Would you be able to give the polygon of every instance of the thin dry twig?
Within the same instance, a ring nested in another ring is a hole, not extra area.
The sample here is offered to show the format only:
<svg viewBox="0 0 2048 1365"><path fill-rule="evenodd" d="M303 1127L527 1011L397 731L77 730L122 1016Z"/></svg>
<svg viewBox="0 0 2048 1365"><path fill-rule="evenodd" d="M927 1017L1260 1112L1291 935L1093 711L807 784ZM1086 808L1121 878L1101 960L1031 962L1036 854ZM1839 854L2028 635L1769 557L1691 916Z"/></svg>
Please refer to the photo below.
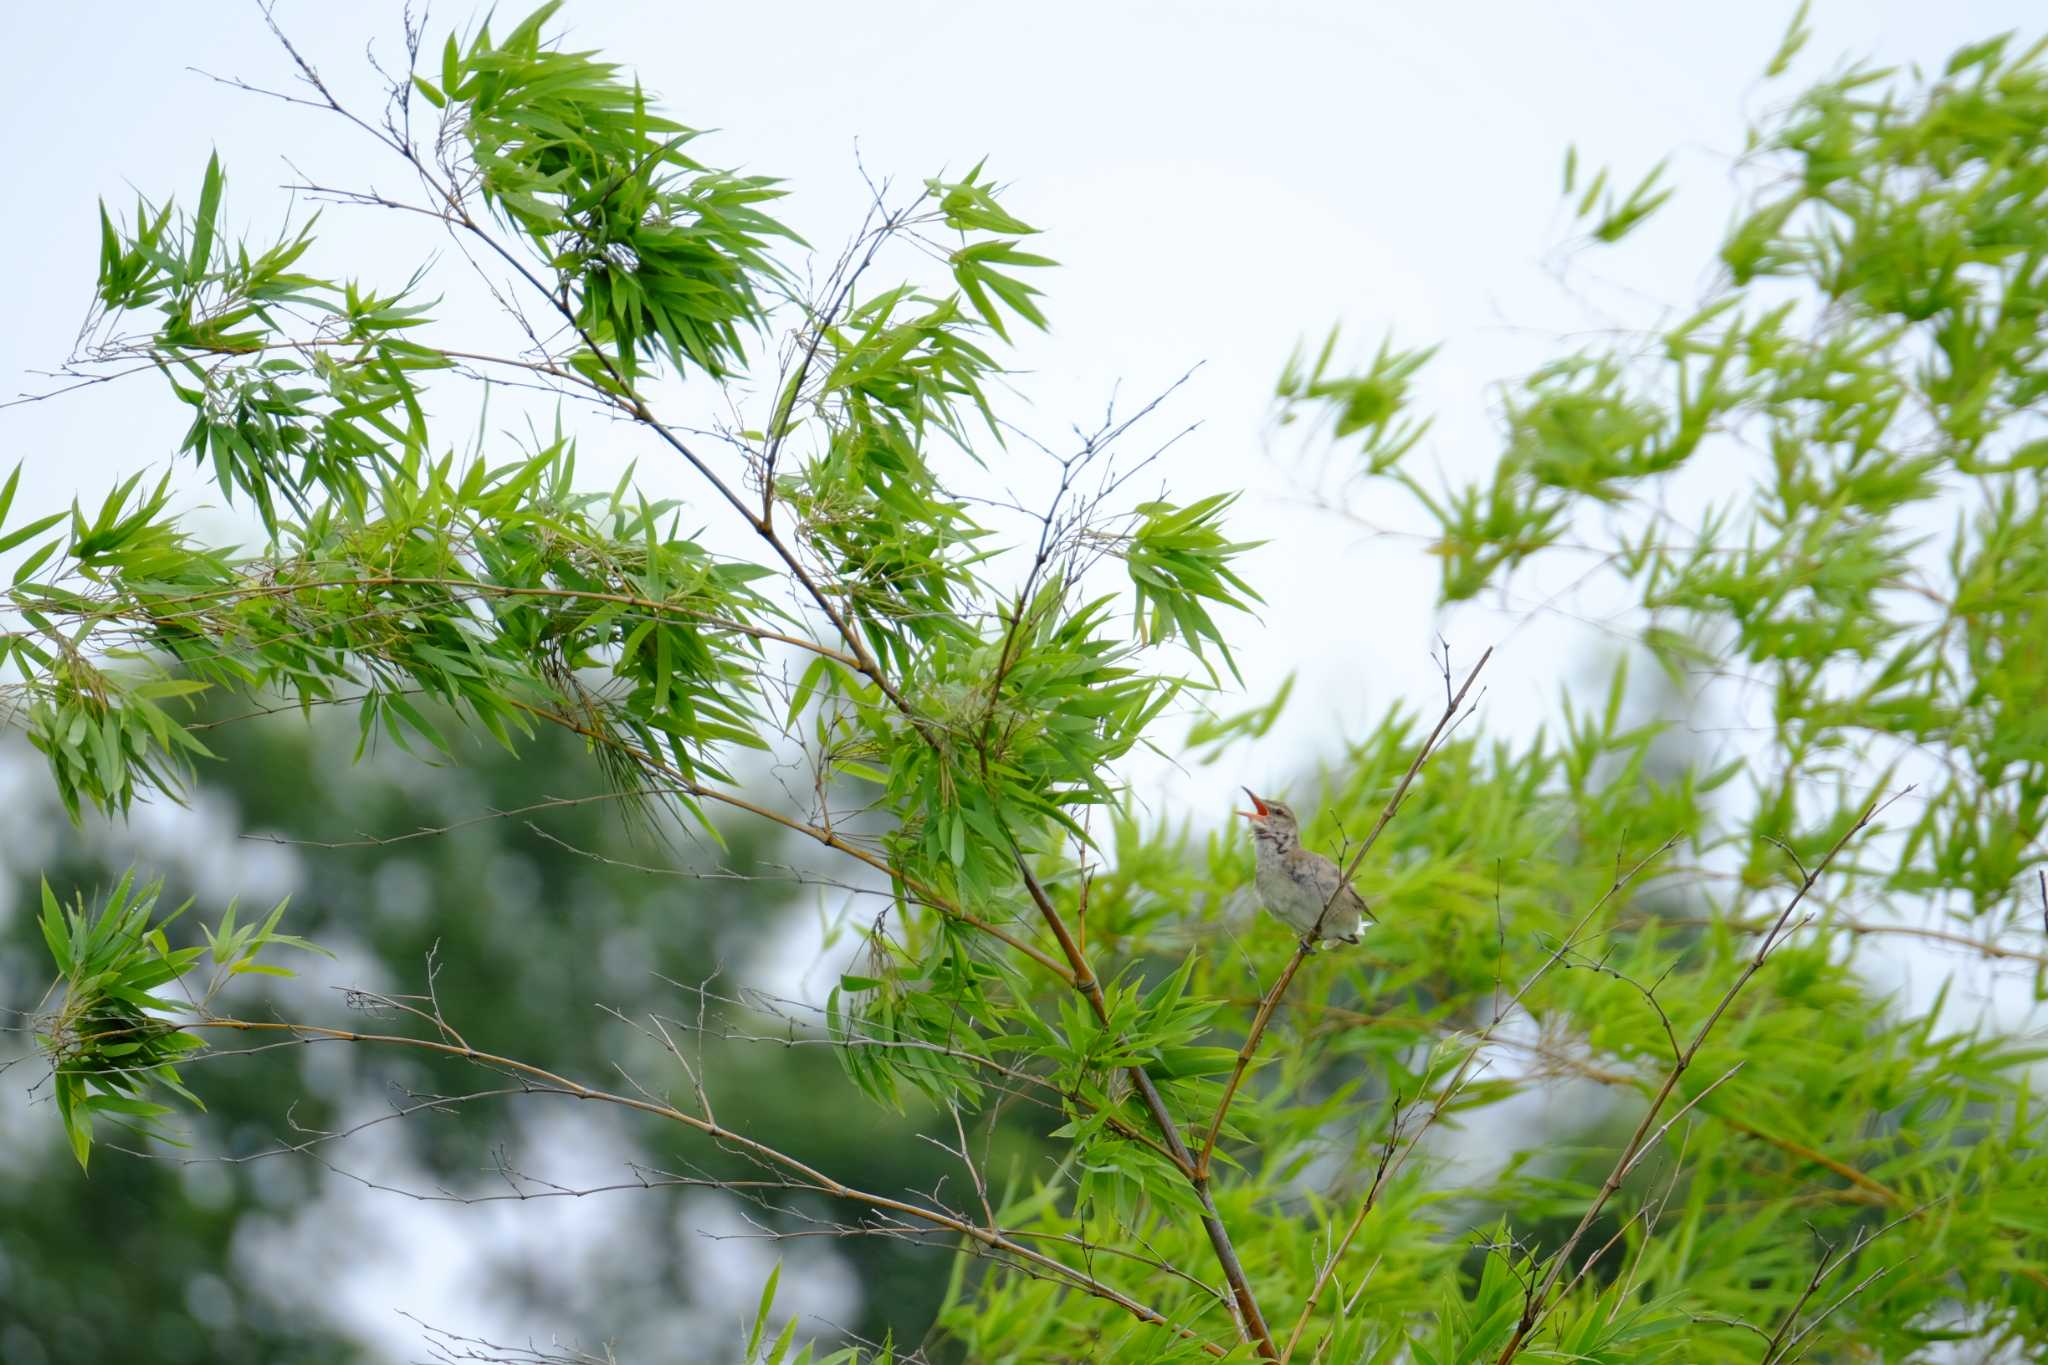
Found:
<svg viewBox="0 0 2048 1365"><path fill-rule="evenodd" d="M1774 947L1783 941L1793 916L1806 896L1843 848L1904 792L1870 802L1860 817L1836 840L1800 884L1761 941L1755 953L1700 1024L1651 1099L1644 1116L1571 1234L1551 1259L1550 1267L1539 1284L1525 1298L1524 1309L1494 1365L1506 1365L1520 1352L1551 1306L1551 1294L1576 1248L1643 1153L1665 1129L1654 1128L1664 1106L1726 1012L1764 964Z"/></svg>
<svg viewBox="0 0 2048 1365"><path fill-rule="evenodd" d="M1199 1170L1187 1149L1178 1125L1143 1066L1128 1068L1129 1077L1163 1137L1176 1164L1187 1177L1203 1208L1201 1222L1230 1289L1244 1338L1256 1347L1262 1360L1276 1361L1281 1358L1211 1193L1206 1174ZM1021 853L1016 859L1025 887L1058 942L1072 970L1074 987L1083 994L1099 1021L1107 1023L1110 1016L1101 986L1064 920Z"/></svg>
<svg viewBox="0 0 2048 1365"><path fill-rule="evenodd" d="M1282 1362L1289 1359L1324 1289L1374 1208L1387 1179L1400 1167L1469 1081L1485 1048L1505 1020L1568 953L1611 900L1677 844L1682 836L1674 834L1648 855L1626 870L1619 869L1611 884L1511 996L1497 1003L1492 1019L1480 1030L1449 1080L1439 1088L1421 1122L1400 1146L1403 1111L1397 1099L1378 1171L1373 1182L1342 1237L1318 1269L1316 1279L1291 1331Z"/></svg>
<svg viewBox="0 0 2048 1365"><path fill-rule="evenodd" d="M1261 1002L1208 1127L1196 1168L1200 1175L1207 1177L1213 1152L1237 1092L1273 1014L1291 981L1315 947L1321 928L1320 916L1316 925L1303 939ZM1376 822L1344 868L1323 913L1327 914L1402 803L1410 786L1451 726L1458 720L1466 698L1493 651L1490 647L1481 655L1454 696L1449 694L1448 649L1445 656L1446 706L1437 723L1381 811Z"/></svg>
<svg viewBox="0 0 2048 1365"><path fill-rule="evenodd" d="M585 1085L539 1066L453 1042L394 1034L377 1034L283 1021L202 1018L185 1025L192 1029L260 1033L282 1033L303 1041L325 1041L415 1049L455 1057L518 1079L524 1090L619 1106L679 1124L778 1171L804 1189L865 1206L885 1215L910 1219L957 1235L1112 1303L1143 1322L1168 1329L1216 1358L1228 1354L1223 1348L1080 1269L1028 1247L1005 1234L948 1212L847 1185L785 1152L726 1127L709 1117L693 1114L660 1100L611 1092Z"/></svg>

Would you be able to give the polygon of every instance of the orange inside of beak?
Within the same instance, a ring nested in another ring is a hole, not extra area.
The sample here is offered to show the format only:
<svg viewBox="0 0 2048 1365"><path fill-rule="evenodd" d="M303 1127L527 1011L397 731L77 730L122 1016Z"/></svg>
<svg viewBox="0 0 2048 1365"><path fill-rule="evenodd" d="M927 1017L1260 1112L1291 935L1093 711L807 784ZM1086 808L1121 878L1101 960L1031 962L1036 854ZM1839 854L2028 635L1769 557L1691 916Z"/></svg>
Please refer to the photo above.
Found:
<svg viewBox="0 0 2048 1365"><path fill-rule="evenodd" d="M1234 813L1249 819L1260 820L1266 818L1270 813L1269 807L1248 788L1241 788L1252 802L1255 809L1254 811L1235 811Z"/></svg>

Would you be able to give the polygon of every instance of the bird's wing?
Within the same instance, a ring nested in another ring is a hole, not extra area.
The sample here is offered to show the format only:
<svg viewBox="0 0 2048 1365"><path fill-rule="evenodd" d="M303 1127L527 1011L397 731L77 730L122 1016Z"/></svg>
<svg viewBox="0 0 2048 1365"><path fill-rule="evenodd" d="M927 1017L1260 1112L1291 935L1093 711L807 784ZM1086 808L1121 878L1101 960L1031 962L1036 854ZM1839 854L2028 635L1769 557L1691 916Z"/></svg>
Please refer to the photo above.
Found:
<svg viewBox="0 0 2048 1365"><path fill-rule="evenodd" d="M1324 903L1330 905L1332 896L1337 896L1332 909L1338 911L1354 911L1365 916L1370 913L1362 898L1353 887L1343 881L1340 868L1330 859L1317 855L1313 856L1311 884Z"/></svg>

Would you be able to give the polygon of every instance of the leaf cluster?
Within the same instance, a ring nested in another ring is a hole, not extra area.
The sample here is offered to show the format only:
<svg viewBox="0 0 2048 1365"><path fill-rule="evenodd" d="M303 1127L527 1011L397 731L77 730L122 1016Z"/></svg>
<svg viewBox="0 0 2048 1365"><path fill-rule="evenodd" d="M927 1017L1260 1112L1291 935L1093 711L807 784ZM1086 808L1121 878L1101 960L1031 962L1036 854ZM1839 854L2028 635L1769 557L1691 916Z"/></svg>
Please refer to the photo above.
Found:
<svg viewBox="0 0 2048 1365"><path fill-rule="evenodd" d="M693 366L716 380L733 372L743 358L744 333L763 322L762 287L780 282L767 245L794 235L759 207L781 195L772 179L706 168L682 151L699 134L655 112L637 82L623 80L618 66L582 52L562 51L544 38L544 29L559 8L559 0L537 9L498 40L485 22L465 46L451 33L443 49L439 83L415 74L412 81L466 148L467 164L453 168L462 186L472 183L496 216L536 248L588 349L572 361L594 378L629 385L650 360Z"/></svg>
<svg viewBox="0 0 2048 1365"><path fill-rule="evenodd" d="M201 1011L231 977L252 973L289 977L289 970L258 959L265 950L279 945L324 952L308 942L277 930L287 904L281 901L262 922L237 926L232 903L201 945L172 948L164 930L191 906L189 901L158 917L161 880L138 884L131 869L96 907L81 899L66 907L44 882L39 925L57 971L56 1000L37 1022L37 1039L52 1061L53 1095L73 1153L82 1170L88 1165L96 1119L103 1117L140 1136L175 1141L156 1121L173 1110L148 1096L162 1090L203 1111L203 1101L184 1085L178 1066L206 1044L175 1017ZM178 1000L166 994L204 959L210 959L215 972L198 997Z"/></svg>

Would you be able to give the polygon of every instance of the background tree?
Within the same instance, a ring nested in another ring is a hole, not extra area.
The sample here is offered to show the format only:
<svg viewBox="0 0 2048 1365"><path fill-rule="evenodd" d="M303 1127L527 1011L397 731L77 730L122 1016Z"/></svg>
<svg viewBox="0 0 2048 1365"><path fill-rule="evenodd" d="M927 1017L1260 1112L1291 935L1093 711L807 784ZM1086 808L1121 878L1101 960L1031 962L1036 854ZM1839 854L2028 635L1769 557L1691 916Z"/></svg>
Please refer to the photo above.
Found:
<svg viewBox="0 0 2048 1365"><path fill-rule="evenodd" d="M9 649L30 731L73 813L181 790L207 742L177 708L197 688L357 708L363 739L454 758L477 735L515 749L550 729L579 737L635 818L713 836L730 819L764 820L836 856L887 908L858 911L865 954L826 1001L824 1026L849 1077L882 1108L928 1104L951 1127L955 1179L939 1188L866 1187L730 1109L682 1008L615 1020L622 1081L579 1075L573 1051L520 1056L432 983L375 996L380 1022L233 1014L232 976L284 946L274 916L173 948L133 884L43 909L59 981L38 1013L55 1102L83 1165L107 1124L160 1124L202 1050L269 1043L433 1058L473 1075L434 1109L572 1099L635 1111L750 1170L681 1171L843 1236L939 1243L958 1252L932 1349L979 1359L1788 1360L1813 1351L1931 1360L1957 1340L2020 1359L2043 1341L2039 1148L2024 1039L1989 1020L1899 1010L1855 971L1868 939L1919 938L2040 971L2023 895L2041 867L2041 466L2035 432L2044 54L1997 40L1960 53L1936 80L1854 69L1798 98L1756 131L1754 192L1700 309L1662 329L1549 365L1506 393L1504 453L1490 479L1433 490L1408 468L1421 431L1405 400L1426 354L1385 346L1359 371L1339 367L1334 340L1282 376L1281 418L1319 421L1360 476L1405 490L1433 522L1447 604L1564 561L1625 647L1596 705L1566 696L1556 737L1482 736L1471 715L1494 654L1444 647L1442 707L1392 713L1294 793L1313 845L1340 850L1380 917L1362 952L1324 955L1244 916L1250 849L1141 815L1125 775L1175 704L1229 677L1231 613L1253 603L1219 497L1138 493L1120 419L1056 455L1003 422L997 347L1041 316L1029 233L979 167L876 210L817 289L781 261L772 181L715 170L615 67L548 42L549 6L499 38L484 27L414 57L380 116L344 109L297 51L301 91L382 142L418 182L411 197L312 185L303 194L423 217L446 231L509 302L510 341L443 338L422 295L311 276L309 227L266 248L229 245L216 164L189 213L147 204L104 222L100 300L79 377L159 368L194 415L187 444L222 493L253 504L271 540L253 557L203 546L168 513L167 484L125 483L97 509L21 523ZM576 486L573 419L589 410L636 424L699 475L732 540L682 535L678 508ZM563 415L512 460L442 455L427 401L482 373L555 394ZM1446 1178L1444 1136L1571 1078L1613 1092L1612 1130L1507 1132L1505 1159ZM1675 746L1668 716L1630 714L1633 653L1664 665L1686 720L1760 720L1743 743ZM1654 174L1627 195L1564 172L1593 243L1623 239L1665 202ZM985 1133L1011 1109L1044 1115L1051 1154L999 1180ZM1208 756L1262 733L1279 702L1197 725ZM749 780L748 749L804 780ZM1046 492L1027 504L1006 491L1035 467ZM756 1325L749 1356L793 1350Z"/></svg>
<svg viewBox="0 0 2048 1365"><path fill-rule="evenodd" d="M846 1085L802 1011L761 991L776 974L775 936L803 934L831 873L761 825L732 829L724 852L683 838L654 843L619 822L609 792L574 738L544 732L516 756L491 742L465 741L460 765L424 766L401 753L351 765L356 732L337 715L310 727L292 715L256 720L235 704L207 710L195 727L220 759L205 768L186 822L134 832L92 818L71 838L55 796L11 810L6 843L23 858L39 847L52 885L111 887L132 859L153 858L171 903L230 885L251 893L282 878L291 889L290 928L336 951L340 960L273 986L267 1009L285 1017L391 1018L366 992L413 989L430 963L442 1002L455 1015L487 1018L502 1047L597 1075L618 1056L619 1039L591 1002L637 1017L656 1009L697 1022L699 1001L674 983L710 980L704 1054L726 1087L723 1107L771 1142L800 1145L847 1178L887 1188L929 1188L947 1172L935 1114L820 1126L816 1106ZM0 1342L11 1362L100 1362L133 1350L167 1362L373 1359L328 1287L368 1263L406 1264L449 1231L439 1218L422 1228L393 1190L508 1202L427 1206L426 1211L469 1214L476 1259L465 1298L489 1318L541 1321L566 1338L618 1339L650 1357L719 1358L702 1337L730 1325L730 1307L691 1268L747 1249L697 1232L802 1225L751 1204L675 1217L662 1201L615 1196L591 1233L564 1226L545 1184L527 1174L594 1170L625 1180L680 1168L665 1124L623 1112L549 1113L505 1098L473 1101L459 1117L429 1101L478 1089L459 1064L354 1051L220 1050L192 1075L208 1109L178 1126L187 1147L95 1162L89 1181L64 1175L43 1109L16 1139L0 1194L0 1317L15 1336ZM870 1337L929 1323L945 1286L941 1254L874 1237L834 1248L809 1243L793 1265L823 1291L788 1300ZM0 958L0 1000L34 1000L47 984L48 950L36 926L37 885L19 883ZM721 1152L687 1152L689 1171L737 1178L744 1166ZM1012 1150L1028 1130L1012 1118L997 1135L996 1151ZM91 1290L108 1263L123 1267L119 1294ZM793 1022L811 1046L780 1046ZM281 1146L309 1143L301 1157L278 1159ZM847 1283L857 1288L857 1317L845 1312Z"/></svg>

